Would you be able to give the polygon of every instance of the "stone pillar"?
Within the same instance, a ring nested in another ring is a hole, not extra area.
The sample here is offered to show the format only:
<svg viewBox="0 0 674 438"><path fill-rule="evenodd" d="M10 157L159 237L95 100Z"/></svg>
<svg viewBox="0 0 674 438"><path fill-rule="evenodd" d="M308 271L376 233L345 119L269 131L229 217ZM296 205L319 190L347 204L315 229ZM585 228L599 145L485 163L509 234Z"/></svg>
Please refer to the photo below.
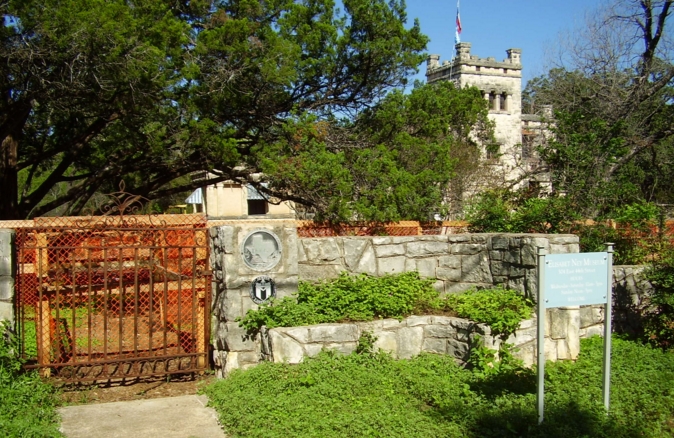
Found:
<svg viewBox="0 0 674 438"><path fill-rule="evenodd" d="M468 60L470 59L471 43L463 42L460 43L455 45L456 52L456 56L461 60Z"/></svg>
<svg viewBox="0 0 674 438"><path fill-rule="evenodd" d="M259 333L252 336L240 327L236 319L245 316L246 311L259 308L251 295L252 282L261 277L270 277L275 283L277 299L289 296L297 291L298 277L298 243L297 230L294 221L234 221L228 224L209 229L211 240L211 264L214 279L213 292L213 312L212 327L213 357L217 377L223 377L235 369L243 369L256 365L264 354L261 350L261 341ZM260 251L254 253L257 257L249 260L247 256L251 251Z"/></svg>
<svg viewBox="0 0 674 438"><path fill-rule="evenodd" d="M508 61L513 64L520 64L521 66L521 53L522 53L521 49L516 48L512 48L507 50L506 49L507 56Z"/></svg>
<svg viewBox="0 0 674 438"><path fill-rule="evenodd" d="M494 98L493 107L492 109L495 111L500 111L501 94L495 94Z"/></svg>
<svg viewBox="0 0 674 438"><path fill-rule="evenodd" d="M440 55L434 54L432 54L428 56L427 61L427 69L430 70L438 67L439 63Z"/></svg>
<svg viewBox="0 0 674 438"><path fill-rule="evenodd" d="M6 320L12 325L14 321L14 307L13 302L14 292L15 264L15 234L14 230L6 229L0 229L0 321Z"/></svg>

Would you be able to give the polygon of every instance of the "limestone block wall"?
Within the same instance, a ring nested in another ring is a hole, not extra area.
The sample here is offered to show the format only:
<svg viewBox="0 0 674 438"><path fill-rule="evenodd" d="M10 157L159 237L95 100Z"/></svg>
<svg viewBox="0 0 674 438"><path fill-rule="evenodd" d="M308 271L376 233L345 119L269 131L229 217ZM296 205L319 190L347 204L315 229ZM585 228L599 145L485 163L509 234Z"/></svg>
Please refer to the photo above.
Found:
<svg viewBox="0 0 674 438"><path fill-rule="evenodd" d="M259 275L268 275L276 281L278 297L288 296L296 291L298 280L314 281L335 278L342 272L365 273L378 276L417 270L422 277L435 280L435 288L443 294L454 293L481 286L487 287L499 284L517 290L535 300L537 291L536 262L537 247L543 247L550 253L575 253L579 251L578 238L572 235L500 234L471 234L434 236L299 238L291 222L278 221L265 223L237 223L211 228L212 247L211 262L214 284L212 335L216 375L223 376L233 369L252 367L269 356L274 344L262 340L261 334L251 335L237 325L236 318L244 316L247 311L259 307L250 299L250 283ZM242 260L241 245L248 233L259 228L267 229L278 235L283 247L281 262L272 269L262 272L251 270ZM569 341L559 347L559 333L555 332L546 350L555 351L555 357L571 356L576 345ZM348 341L324 341L345 352L355 347L357 330L351 334ZM531 356L534 348L531 339L521 343L523 354ZM383 329L382 339L390 343L392 335ZM405 347L396 347L396 354L406 356ZM305 347L312 353L321 349L322 345ZM334 329L341 333L347 329Z"/></svg>
<svg viewBox="0 0 674 438"><path fill-rule="evenodd" d="M0 322L4 320L12 324L14 320L14 307L13 303L15 267L14 252L15 233L14 230L4 229L0 229Z"/></svg>
<svg viewBox="0 0 674 438"><path fill-rule="evenodd" d="M356 349L359 337L366 331L376 336L375 348L391 353L394 358L409 359L423 352L451 355L460 363L466 364L478 335L489 349L498 349L502 340L498 337L493 336L489 327L466 319L442 316L412 316L400 321L393 319L344 324L325 324L287 328L275 328L264 332L262 338L262 353L265 360L276 362L299 363L305 358L317 355L323 349L334 350L347 355ZM545 345L545 360L576 359L579 352L579 308L562 308L548 312ZM526 366L534 365L536 356L536 319L529 319L522 322L519 329L505 341L514 346L514 356L522 359Z"/></svg>
<svg viewBox="0 0 674 438"><path fill-rule="evenodd" d="M650 310L650 297L654 287L642 276L647 266L613 266L613 280L612 331L616 333L639 334L642 329L643 316ZM605 315L604 305L592 305L580 307L580 337L584 338L596 335L603 335Z"/></svg>
<svg viewBox="0 0 674 438"><path fill-rule="evenodd" d="M299 239L298 256L299 277L303 280L321 280L337 277L343 270L354 274L363 273L378 276L417 270L423 278L435 279L435 289L442 293L455 293L479 286L487 287L499 284L522 292L535 300L537 291L536 263L537 247L543 247L550 253L579 253L578 237L574 235L512 234L461 234L455 235L397 237L355 237L309 238Z"/></svg>
<svg viewBox="0 0 674 438"><path fill-rule="evenodd" d="M653 287L643 276L646 266L615 266L614 271L613 294L613 322L614 330L618 332L633 334L638 333L642 330L643 315L647 313L651 307L650 298L653 291Z"/></svg>

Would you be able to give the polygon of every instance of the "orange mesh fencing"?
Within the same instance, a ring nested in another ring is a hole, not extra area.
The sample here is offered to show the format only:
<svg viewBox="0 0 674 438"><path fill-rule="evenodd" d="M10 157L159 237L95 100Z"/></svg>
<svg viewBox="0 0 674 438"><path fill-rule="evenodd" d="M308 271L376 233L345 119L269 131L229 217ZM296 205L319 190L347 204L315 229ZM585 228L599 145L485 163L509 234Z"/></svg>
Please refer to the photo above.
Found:
<svg viewBox="0 0 674 438"><path fill-rule="evenodd" d="M297 221L299 237L325 237L348 236L408 236L431 235L439 235L463 233L467 232L468 223L460 221L443 221L431 222L403 221L391 223L370 223L352 224L346 225L319 223L311 221Z"/></svg>
<svg viewBox="0 0 674 438"><path fill-rule="evenodd" d="M187 372L206 369L208 365L208 313L210 294L210 272L208 268L208 232L205 215L162 215L157 217L149 216L62 218L38 218L33 226L16 229L18 268L16 283L17 304L23 355L31 365L69 380L106 380L112 378Z"/></svg>

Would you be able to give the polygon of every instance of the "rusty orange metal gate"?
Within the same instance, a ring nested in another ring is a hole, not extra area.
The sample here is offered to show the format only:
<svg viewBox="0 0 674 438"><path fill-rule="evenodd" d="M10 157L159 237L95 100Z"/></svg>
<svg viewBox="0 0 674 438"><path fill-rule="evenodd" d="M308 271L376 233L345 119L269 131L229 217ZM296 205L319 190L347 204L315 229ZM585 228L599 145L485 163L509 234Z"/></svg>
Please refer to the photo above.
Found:
<svg viewBox="0 0 674 438"><path fill-rule="evenodd" d="M208 368L209 317L211 280L208 268L208 229L203 215L175 215L170 217L129 216L125 217L47 218L36 219L34 227L17 229L16 241L18 266L16 283L17 313L22 355L28 360L27 367L39 367L45 377L50 375L71 381L94 381L201 371Z"/></svg>

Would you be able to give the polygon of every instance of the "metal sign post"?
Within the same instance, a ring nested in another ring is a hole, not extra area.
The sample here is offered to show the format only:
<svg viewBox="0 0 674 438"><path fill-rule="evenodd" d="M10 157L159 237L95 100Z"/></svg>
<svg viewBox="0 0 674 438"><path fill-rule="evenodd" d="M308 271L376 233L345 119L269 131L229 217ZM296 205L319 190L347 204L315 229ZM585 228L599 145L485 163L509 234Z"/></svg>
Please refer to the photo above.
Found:
<svg viewBox="0 0 674 438"><path fill-rule="evenodd" d="M613 243L606 243L607 251L607 263L608 267L606 299L604 318L604 344L603 367L603 399L605 408L608 414L610 400L610 377L611 355L612 311L612 288L613 272L612 268L613 258Z"/></svg>
<svg viewBox="0 0 674 438"><path fill-rule="evenodd" d="M545 258L546 252L543 247L538 247L537 255L538 265L538 293L537 316L537 372L538 382L537 389L538 423L541 424L544 418L544 389L545 345Z"/></svg>
<svg viewBox="0 0 674 438"><path fill-rule="evenodd" d="M538 271L538 281L537 362L538 383L537 400L539 425L544 421L544 384L545 352L545 311L549 308L584 305L605 304L604 321L603 400L607 413L609 408L610 387L612 288L613 271L612 271L613 243L607 243L607 252L559 254L546 255L544 248L538 247Z"/></svg>

